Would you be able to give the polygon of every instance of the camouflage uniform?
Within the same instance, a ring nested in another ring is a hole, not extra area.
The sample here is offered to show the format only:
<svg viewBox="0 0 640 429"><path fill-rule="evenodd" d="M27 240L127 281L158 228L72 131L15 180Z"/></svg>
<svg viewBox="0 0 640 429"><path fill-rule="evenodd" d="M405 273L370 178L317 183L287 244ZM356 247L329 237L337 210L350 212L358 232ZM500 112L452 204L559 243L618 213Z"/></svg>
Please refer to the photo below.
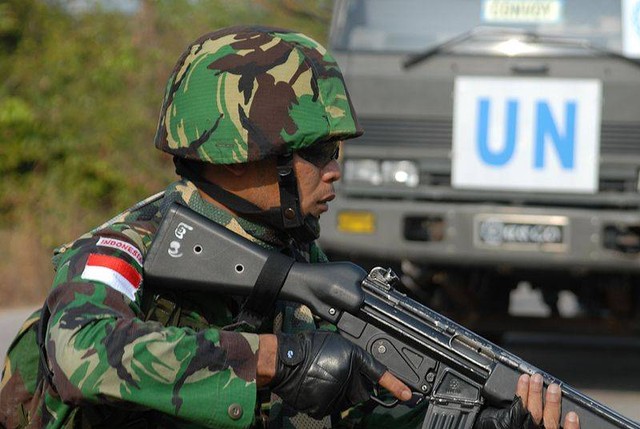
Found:
<svg viewBox="0 0 640 429"><path fill-rule="evenodd" d="M47 383L47 371L38 372L37 314L28 320L11 347L4 369L0 399L0 422L7 427L57 428L62 427L250 427L254 422L254 411L257 406L256 371L258 334L220 329L232 323L239 301L229 296L191 296L182 293L167 299L144 289L142 263L167 206L175 200L267 248L284 249L278 232L240 218L236 218L204 201L191 182L183 180L169 187L164 196L136 207L59 250L54 258L56 276L45 306L51 311L44 344L52 383ZM361 134L339 69L333 58L316 42L300 33L257 27L236 27L209 34L192 44L178 62L168 83L155 145L176 157L221 164L251 162L313 145L321 140L350 138ZM307 307L281 303L274 328L292 331L316 328ZM270 414L277 426L295 425L297 417L280 404ZM316 263L326 259L314 243L297 247L294 253ZM311 421L302 419L298 423L308 425Z"/></svg>

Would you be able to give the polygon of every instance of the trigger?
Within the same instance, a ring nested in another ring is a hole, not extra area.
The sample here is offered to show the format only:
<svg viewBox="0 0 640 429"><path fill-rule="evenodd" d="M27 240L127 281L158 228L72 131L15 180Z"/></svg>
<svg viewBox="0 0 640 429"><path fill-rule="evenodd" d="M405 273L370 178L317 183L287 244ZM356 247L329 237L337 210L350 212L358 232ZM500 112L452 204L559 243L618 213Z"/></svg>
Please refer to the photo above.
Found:
<svg viewBox="0 0 640 429"><path fill-rule="evenodd" d="M409 400L402 403L402 405L404 405L410 408L413 408L420 404L424 400L426 396L424 394L416 392L412 392L412 398Z"/></svg>

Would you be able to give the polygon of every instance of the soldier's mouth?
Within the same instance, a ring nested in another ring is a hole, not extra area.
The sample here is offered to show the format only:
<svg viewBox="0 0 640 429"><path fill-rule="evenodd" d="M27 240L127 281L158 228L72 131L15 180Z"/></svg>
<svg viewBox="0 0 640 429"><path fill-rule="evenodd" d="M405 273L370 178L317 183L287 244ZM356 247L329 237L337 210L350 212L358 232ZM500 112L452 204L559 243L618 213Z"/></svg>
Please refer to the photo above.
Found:
<svg viewBox="0 0 640 429"><path fill-rule="evenodd" d="M319 203L322 204L327 204L334 199L335 199L335 195L336 194L332 193L323 199L319 200Z"/></svg>

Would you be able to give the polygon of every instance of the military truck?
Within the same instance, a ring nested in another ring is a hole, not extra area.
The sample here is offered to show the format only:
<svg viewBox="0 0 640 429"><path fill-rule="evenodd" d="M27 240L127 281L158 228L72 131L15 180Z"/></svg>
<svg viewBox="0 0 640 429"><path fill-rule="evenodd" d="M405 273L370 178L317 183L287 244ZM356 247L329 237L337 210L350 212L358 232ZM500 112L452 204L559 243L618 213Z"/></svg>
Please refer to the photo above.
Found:
<svg viewBox="0 0 640 429"><path fill-rule="evenodd" d="M507 315L511 291L524 282L540 292L550 317L562 316L557 298L568 291L574 294L578 316L621 321L625 329L636 329L640 313L640 57L640 0L337 0L330 32L330 47L341 66L365 135L344 145L342 153L343 180L336 187L337 197L321 220L323 247L335 258L349 258L365 265L396 265L409 292L438 309L466 322Z"/></svg>

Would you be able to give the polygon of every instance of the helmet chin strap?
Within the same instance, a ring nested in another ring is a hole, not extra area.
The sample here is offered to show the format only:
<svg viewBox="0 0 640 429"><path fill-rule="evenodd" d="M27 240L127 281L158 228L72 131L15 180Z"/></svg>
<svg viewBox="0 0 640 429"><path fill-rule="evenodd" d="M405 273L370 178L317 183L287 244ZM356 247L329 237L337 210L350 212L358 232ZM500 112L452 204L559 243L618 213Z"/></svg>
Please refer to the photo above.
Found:
<svg viewBox="0 0 640 429"><path fill-rule="evenodd" d="M298 243L310 243L319 237L320 230L318 218L310 215L303 216L301 211L299 194L297 186L297 182L293 168L293 153L289 153L277 156L277 168L280 199L280 206L264 210L250 202L205 179L200 172L198 167L191 162L174 156L174 162L177 174L191 181L201 190L209 196L235 212L252 219L262 222L287 235Z"/></svg>

